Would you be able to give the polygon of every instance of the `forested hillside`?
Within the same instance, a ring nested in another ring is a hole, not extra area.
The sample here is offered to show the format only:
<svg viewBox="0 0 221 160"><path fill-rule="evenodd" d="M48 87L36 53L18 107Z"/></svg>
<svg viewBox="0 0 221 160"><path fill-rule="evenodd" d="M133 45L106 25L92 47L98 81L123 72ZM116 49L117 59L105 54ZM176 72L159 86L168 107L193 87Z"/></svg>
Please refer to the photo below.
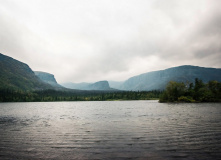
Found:
<svg viewBox="0 0 221 160"><path fill-rule="evenodd" d="M12 58L4 55L0 53L0 89L4 89L6 88L18 90L36 90L47 89L51 89L53 88L52 86L41 81L34 73L28 65Z"/></svg>

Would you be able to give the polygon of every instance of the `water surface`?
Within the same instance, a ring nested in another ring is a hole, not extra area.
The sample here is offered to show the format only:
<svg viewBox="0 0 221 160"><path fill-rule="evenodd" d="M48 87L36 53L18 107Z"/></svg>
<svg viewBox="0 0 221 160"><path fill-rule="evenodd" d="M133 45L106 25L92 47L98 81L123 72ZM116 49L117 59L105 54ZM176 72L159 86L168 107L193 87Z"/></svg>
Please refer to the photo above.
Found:
<svg viewBox="0 0 221 160"><path fill-rule="evenodd" d="M98 159L136 159L161 160L186 159L193 160L198 159L202 160L211 159L221 159L221 103L189 104L177 104L159 103L156 101L106 101L104 102L48 102L26 103L0 103L0 159Z"/></svg>

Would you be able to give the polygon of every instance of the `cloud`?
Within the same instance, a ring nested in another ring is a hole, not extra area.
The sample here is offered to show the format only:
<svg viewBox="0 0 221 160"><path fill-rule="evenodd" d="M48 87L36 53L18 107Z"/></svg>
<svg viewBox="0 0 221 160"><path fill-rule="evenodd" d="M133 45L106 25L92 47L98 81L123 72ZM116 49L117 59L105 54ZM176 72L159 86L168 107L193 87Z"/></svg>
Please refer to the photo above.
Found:
<svg viewBox="0 0 221 160"><path fill-rule="evenodd" d="M221 67L221 12L219 8L221 4L220 0L198 0L194 1L190 0L171 0L167 1L157 0L108 0L104 1L100 0L91 1L87 0L68 0L62 1L40 0L36 1L32 0L10 1L0 1L0 36L1 52L29 64L33 70L40 70L53 73L59 82L65 82L69 81L76 82L92 82L100 80L124 80L132 76L146 72L186 64L210 67Z"/></svg>

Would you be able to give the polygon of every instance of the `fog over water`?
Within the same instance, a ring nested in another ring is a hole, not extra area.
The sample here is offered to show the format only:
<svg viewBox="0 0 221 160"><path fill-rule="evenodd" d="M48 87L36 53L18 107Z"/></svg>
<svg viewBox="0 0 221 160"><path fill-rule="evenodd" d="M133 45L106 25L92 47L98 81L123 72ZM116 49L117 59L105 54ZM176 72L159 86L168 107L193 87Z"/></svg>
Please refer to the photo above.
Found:
<svg viewBox="0 0 221 160"><path fill-rule="evenodd" d="M93 82L101 80L113 80L122 81L132 76L151 71L168 68L181 65L195 65L209 67L221 68L221 12L220 8L221 4L220 0L156 0L92 0L21 0L2 0L0 3L0 35L1 53L11 56L30 65L33 70L48 72L54 74L59 83L71 81L72 82Z"/></svg>

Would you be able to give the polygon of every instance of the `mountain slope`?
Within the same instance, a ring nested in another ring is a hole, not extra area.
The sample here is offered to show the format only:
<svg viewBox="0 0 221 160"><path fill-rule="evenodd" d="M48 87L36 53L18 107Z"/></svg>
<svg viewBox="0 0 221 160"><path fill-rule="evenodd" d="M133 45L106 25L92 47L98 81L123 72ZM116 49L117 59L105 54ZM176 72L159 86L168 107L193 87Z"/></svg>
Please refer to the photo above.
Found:
<svg viewBox="0 0 221 160"><path fill-rule="evenodd" d="M64 88L64 87L58 84L53 74L48 73L39 71L34 71L35 75L44 82L47 83L56 88Z"/></svg>
<svg viewBox="0 0 221 160"><path fill-rule="evenodd" d="M10 88L11 89L30 90L50 89L54 88L53 87L41 81L34 73L28 65L12 58L7 56L0 53L0 89Z"/></svg>
<svg viewBox="0 0 221 160"><path fill-rule="evenodd" d="M195 66L185 65L186 66L181 66L167 69L163 70L145 73L137 76L132 77L125 81L118 89L127 90L135 90L133 91L142 90L146 91L153 90L163 90L168 82L170 81L185 82L194 82L195 78L201 79L203 82L207 82L211 80L214 80L221 81L221 69L211 68L207 68Z"/></svg>

